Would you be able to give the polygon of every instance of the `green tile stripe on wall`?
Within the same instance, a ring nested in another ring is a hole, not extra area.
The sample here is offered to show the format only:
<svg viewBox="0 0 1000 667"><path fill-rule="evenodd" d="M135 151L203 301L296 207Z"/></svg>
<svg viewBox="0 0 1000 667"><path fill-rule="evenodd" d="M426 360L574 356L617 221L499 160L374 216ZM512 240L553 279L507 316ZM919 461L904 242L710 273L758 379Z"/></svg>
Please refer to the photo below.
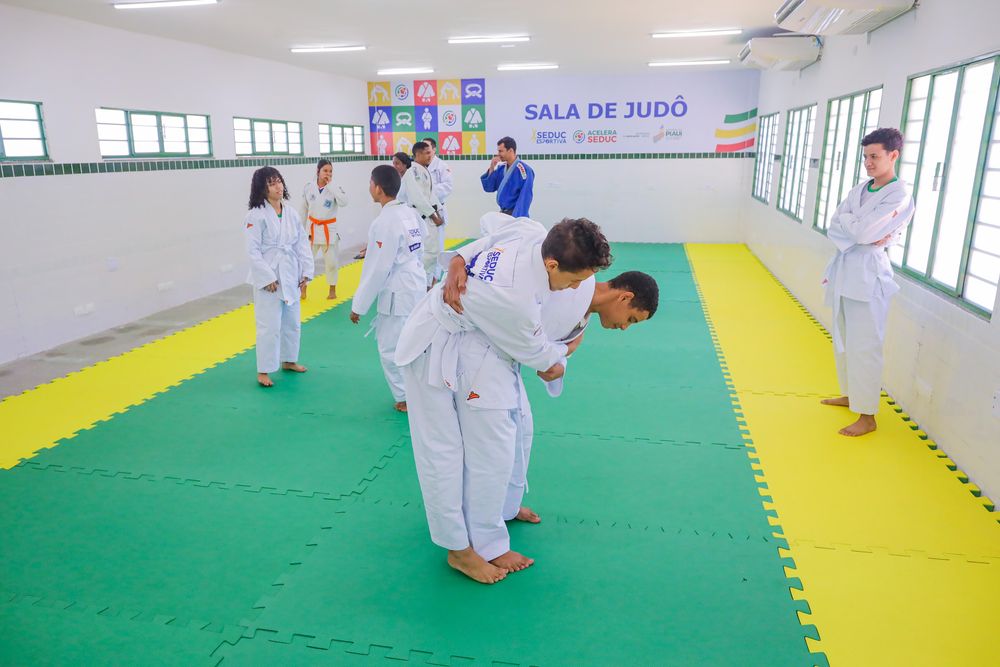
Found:
<svg viewBox="0 0 1000 667"><path fill-rule="evenodd" d="M380 162L388 159L365 154L354 155L270 157L264 156L224 159L190 159L122 160L82 163L27 162L0 165L0 178L12 178L34 176L55 176L89 174L199 169L242 168L306 164L313 164L322 157L336 163L363 162ZM752 159L757 156L755 152L728 153L706 153L628 153L580 154L574 153L524 154L519 157L527 161L598 159L602 160L669 159ZM478 155L446 155L446 161L485 161L490 156Z"/></svg>

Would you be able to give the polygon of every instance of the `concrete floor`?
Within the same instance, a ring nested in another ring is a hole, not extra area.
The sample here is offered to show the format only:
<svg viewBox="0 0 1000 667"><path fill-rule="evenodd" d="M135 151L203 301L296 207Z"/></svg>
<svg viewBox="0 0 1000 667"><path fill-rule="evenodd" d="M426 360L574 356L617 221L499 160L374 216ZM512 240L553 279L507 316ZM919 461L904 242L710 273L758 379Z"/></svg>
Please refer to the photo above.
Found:
<svg viewBox="0 0 1000 667"><path fill-rule="evenodd" d="M241 285L234 288L208 296L127 324L0 366L0 398L15 395L57 378L115 356L251 302L252 293L248 285Z"/></svg>

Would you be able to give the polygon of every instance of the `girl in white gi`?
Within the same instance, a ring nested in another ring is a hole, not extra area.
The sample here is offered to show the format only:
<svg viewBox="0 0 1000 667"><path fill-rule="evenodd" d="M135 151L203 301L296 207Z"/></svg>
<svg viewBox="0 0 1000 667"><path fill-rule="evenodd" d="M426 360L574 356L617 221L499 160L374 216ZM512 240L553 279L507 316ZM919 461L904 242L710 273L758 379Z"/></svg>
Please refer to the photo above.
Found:
<svg viewBox="0 0 1000 667"><path fill-rule="evenodd" d="M405 324L396 351L396 361L403 371L415 459L432 541L448 550L448 564L480 583L495 583L511 572L529 567L534 561L510 549L509 537L501 512L514 461L518 420L520 363L535 369L545 381L561 377L568 346L551 342L542 331L541 305L552 291L575 287L611 262L609 245L598 227L587 219L564 220L547 233L541 225L524 217L504 226L498 233L476 242L477 247L466 267L469 278L459 314L444 302L440 282L422 299Z"/></svg>
<svg viewBox="0 0 1000 667"><path fill-rule="evenodd" d="M326 278L329 288L327 299L336 299L336 288L339 267L338 256L340 236L335 227L339 207L348 205L347 195L342 188L331 184L333 174L332 163L328 160L322 159L318 161L316 179L306 183L303 192L300 210L311 244L313 255L320 254L323 259ZM306 292L303 287L300 299L306 299Z"/></svg>
<svg viewBox="0 0 1000 667"><path fill-rule="evenodd" d="M395 410L407 412L406 394L401 373L394 361L396 346L404 323L418 301L426 294L425 277L422 261L422 236L419 219L413 209L395 199L401 182L397 171L389 165L379 165L372 171L369 191L374 201L382 206L382 210L369 229L367 249L359 285L353 300L350 318L356 325L377 298L377 314L373 323L383 370L395 402Z"/></svg>
<svg viewBox="0 0 1000 667"><path fill-rule="evenodd" d="M245 237L250 266L247 282L253 286L256 332L257 382L264 387L274 386L268 374L281 368L301 373L308 369L298 363L300 335L300 292L313 276L313 260L305 230L294 207L285 205L289 195L282 176L272 166L257 169L252 178L249 211L244 220Z"/></svg>
<svg viewBox="0 0 1000 667"><path fill-rule="evenodd" d="M822 404L848 407L860 417L838 432L846 436L860 436L876 430L875 416L879 405L883 360L883 344L890 297L899 290L886 250L887 245L898 243L914 212L914 203L907 186L895 176L895 165L903 144L903 137L897 129L881 128L868 135L862 140L864 163L869 179L852 189L833 215L827 234L836 247L837 253L827 267L824 282L826 286L826 303L833 308L832 334L837 372L843 396L824 400Z"/></svg>

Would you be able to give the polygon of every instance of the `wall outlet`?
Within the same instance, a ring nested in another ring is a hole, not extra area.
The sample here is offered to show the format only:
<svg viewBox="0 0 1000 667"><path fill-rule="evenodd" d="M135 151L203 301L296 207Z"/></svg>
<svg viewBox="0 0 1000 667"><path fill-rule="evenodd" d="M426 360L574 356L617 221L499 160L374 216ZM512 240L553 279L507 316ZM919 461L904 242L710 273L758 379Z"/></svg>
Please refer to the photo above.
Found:
<svg viewBox="0 0 1000 667"><path fill-rule="evenodd" d="M995 418L1000 418L1000 388L994 392L993 398L992 409L992 413Z"/></svg>
<svg viewBox="0 0 1000 667"><path fill-rule="evenodd" d="M95 308L95 304L92 302L87 302L89 303L79 305L74 308L74 314L77 316L83 316L94 312Z"/></svg>
<svg viewBox="0 0 1000 667"><path fill-rule="evenodd" d="M226 273L230 272L234 269L234 265L232 264L225 264L221 266L221 271L222 273Z"/></svg>
<svg viewBox="0 0 1000 667"><path fill-rule="evenodd" d="M166 281L164 282L158 283L157 287L158 291L162 292L166 291L170 289L174 286L174 281Z"/></svg>

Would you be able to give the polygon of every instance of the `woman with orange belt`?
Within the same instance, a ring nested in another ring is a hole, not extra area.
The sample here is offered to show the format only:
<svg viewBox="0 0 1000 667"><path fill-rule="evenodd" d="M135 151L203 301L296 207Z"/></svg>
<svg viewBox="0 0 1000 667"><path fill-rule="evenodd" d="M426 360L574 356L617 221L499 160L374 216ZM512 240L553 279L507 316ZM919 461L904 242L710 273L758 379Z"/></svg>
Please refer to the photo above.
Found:
<svg viewBox="0 0 1000 667"><path fill-rule="evenodd" d="M322 254L326 279L329 286L328 299L335 299L339 264L338 255L340 237L336 229L338 207L348 205L347 195L342 188L331 184L333 174L332 163L328 160L322 159L318 161L316 181L310 181L305 185L301 206L301 216L310 240L313 255ZM306 291L303 287L301 298L306 299Z"/></svg>

